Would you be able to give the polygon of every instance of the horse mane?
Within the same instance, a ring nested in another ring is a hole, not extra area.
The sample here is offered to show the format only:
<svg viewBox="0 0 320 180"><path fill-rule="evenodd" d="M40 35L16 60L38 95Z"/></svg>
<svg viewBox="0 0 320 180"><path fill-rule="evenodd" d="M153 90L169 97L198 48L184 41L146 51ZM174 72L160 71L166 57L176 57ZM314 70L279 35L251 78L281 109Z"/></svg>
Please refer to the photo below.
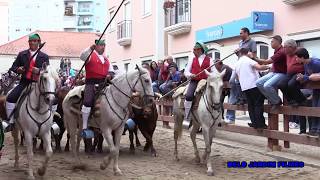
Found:
<svg viewBox="0 0 320 180"><path fill-rule="evenodd" d="M46 69L47 73L52 77L56 80L54 81L60 81L60 79L58 73L52 66L48 65Z"/></svg>
<svg viewBox="0 0 320 180"><path fill-rule="evenodd" d="M126 76L128 77L137 76L139 72L138 69L133 69L135 70L129 71L126 73L120 74L122 75L115 76L112 80L112 82L118 82L124 79L122 78ZM149 72L144 68L140 67L139 67L141 74L144 74Z"/></svg>

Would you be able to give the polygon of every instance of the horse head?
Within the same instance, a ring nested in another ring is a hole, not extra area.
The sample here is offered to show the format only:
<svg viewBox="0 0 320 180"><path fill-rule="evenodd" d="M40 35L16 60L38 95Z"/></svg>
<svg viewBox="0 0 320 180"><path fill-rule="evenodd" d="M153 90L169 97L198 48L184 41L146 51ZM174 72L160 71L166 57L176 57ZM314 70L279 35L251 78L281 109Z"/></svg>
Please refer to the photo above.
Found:
<svg viewBox="0 0 320 180"><path fill-rule="evenodd" d="M40 93L40 96L43 96L45 103L49 104L51 106L56 100L56 91L60 83L60 79L57 72L51 67L48 65L44 65L40 71L40 77L39 75L38 85Z"/></svg>
<svg viewBox="0 0 320 180"><path fill-rule="evenodd" d="M206 97L209 102L213 107L214 109L218 110L220 107L220 98L222 93L223 87L223 81L222 79L225 74L226 70L225 70L220 73L217 71L209 73L206 69L205 71L208 76L207 80L206 91L205 90Z"/></svg>
<svg viewBox="0 0 320 180"><path fill-rule="evenodd" d="M135 70L134 74L138 74L133 76L136 77L138 77L138 79L136 79L134 84L132 88L133 93L140 93L140 94L143 98L144 106L153 102L154 92L153 94L152 84L151 86L152 81L148 70L144 68L140 68L139 66L136 66L136 70Z"/></svg>

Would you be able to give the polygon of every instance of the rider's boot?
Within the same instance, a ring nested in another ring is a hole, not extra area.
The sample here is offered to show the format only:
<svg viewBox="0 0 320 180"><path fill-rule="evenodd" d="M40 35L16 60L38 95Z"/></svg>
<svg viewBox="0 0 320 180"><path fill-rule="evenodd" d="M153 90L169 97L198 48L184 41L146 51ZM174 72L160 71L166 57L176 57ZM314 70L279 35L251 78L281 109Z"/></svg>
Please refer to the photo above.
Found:
<svg viewBox="0 0 320 180"><path fill-rule="evenodd" d="M191 120L189 113L190 115L190 111L192 106L192 101L185 101L184 104L185 112L184 119L182 124L184 129L189 129Z"/></svg>
<svg viewBox="0 0 320 180"><path fill-rule="evenodd" d="M13 130L14 128L14 115L12 113L16 105L15 103L6 102L6 110L7 118L9 118L5 121L2 121L2 124L4 128L4 132L9 132Z"/></svg>
<svg viewBox="0 0 320 180"><path fill-rule="evenodd" d="M83 105L81 110L82 114L83 124L83 129L81 133L81 137L86 138L93 138L94 136L94 132L92 130L88 129L88 122L91 110L91 107L87 107Z"/></svg>

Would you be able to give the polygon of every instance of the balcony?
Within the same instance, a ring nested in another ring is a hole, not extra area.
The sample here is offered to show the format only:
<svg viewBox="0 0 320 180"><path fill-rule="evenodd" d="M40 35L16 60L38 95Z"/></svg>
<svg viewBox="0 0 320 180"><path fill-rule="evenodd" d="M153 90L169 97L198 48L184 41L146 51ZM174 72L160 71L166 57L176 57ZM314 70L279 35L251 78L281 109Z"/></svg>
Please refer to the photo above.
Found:
<svg viewBox="0 0 320 180"><path fill-rule="evenodd" d="M308 1L312 1L310 0L282 0L285 4L290 5L298 5L304 3Z"/></svg>
<svg viewBox="0 0 320 180"><path fill-rule="evenodd" d="M91 16L80 16L78 20L78 24L77 28L80 29L93 29L93 22Z"/></svg>
<svg viewBox="0 0 320 180"><path fill-rule="evenodd" d="M132 21L130 20L124 20L120 22L119 22L117 26L117 41L119 45L123 46L127 46L131 44L132 36Z"/></svg>
<svg viewBox="0 0 320 180"><path fill-rule="evenodd" d="M92 10L87 8L81 8L80 10L79 8L77 14L80 15L93 15L94 14Z"/></svg>
<svg viewBox="0 0 320 180"><path fill-rule="evenodd" d="M164 29L168 34L173 35L178 35L190 32L191 28L191 0L176 0L178 1L174 2L173 7L168 7L164 6L165 12L165 29Z"/></svg>

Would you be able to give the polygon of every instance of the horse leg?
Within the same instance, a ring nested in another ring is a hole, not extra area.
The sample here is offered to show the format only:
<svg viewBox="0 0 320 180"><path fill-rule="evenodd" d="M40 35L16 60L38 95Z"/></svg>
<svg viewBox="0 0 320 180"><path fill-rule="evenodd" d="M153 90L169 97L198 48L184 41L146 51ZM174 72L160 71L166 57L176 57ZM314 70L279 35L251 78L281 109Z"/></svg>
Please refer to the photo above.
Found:
<svg viewBox="0 0 320 180"><path fill-rule="evenodd" d="M175 114L174 118L175 122L174 125L174 138L175 144L174 155L176 160L179 161L178 152L178 140L181 135L182 131L182 124L183 120L181 114L180 116L178 112L177 114ZM179 113L184 113L182 112L181 112Z"/></svg>
<svg viewBox="0 0 320 180"><path fill-rule="evenodd" d="M63 133L58 134L60 135L54 135L55 143L56 147L55 145L55 151L57 152L61 152L61 141Z"/></svg>
<svg viewBox="0 0 320 180"><path fill-rule="evenodd" d="M39 150L42 151L44 150L43 143L43 139L40 139L40 141ZM35 141L38 141L36 139L35 137ZM36 146L33 148L36 149Z"/></svg>
<svg viewBox="0 0 320 180"><path fill-rule="evenodd" d="M100 165L100 169L103 170L107 168L110 163L112 158L113 158L115 151L114 143L112 134L112 130L111 129L107 129L103 131L102 130L103 135L107 142L110 149L110 154L104 158L102 163Z"/></svg>
<svg viewBox="0 0 320 180"><path fill-rule="evenodd" d="M102 135L99 131L98 136L98 140L97 151L98 153L102 153L103 151L103 140L104 140Z"/></svg>
<svg viewBox="0 0 320 180"><path fill-rule="evenodd" d="M33 149L33 139L30 133L29 132L25 132L24 134L25 136L25 140L27 147L27 157L28 163L27 161L28 167L28 178L31 179L35 179L34 175L33 174L33 152L34 154Z"/></svg>
<svg viewBox="0 0 320 180"><path fill-rule="evenodd" d="M45 174L47 167L49 161L52 155L51 137L51 133L49 132L47 133L45 133L42 138L43 143L45 148L46 154L45 160L42 165L42 167L38 169L38 173L41 177L42 176Z"/></svg>
<svg viewBox="0 0 320 180"><path fill-rule="evenodd" d="M190 133L190 137L192 141L194 149L195 157L195 161L196 163L200 163L200 158L199 153L196 142L196 134L199 128L199 125L195 123L194 123L192 127L192 129Z"/></svg>
<svg viewBox="0 0 320 180"><path fill-rule="evenodd" d="M32 138L33 144L33 152L36 152L37 143L37 139L36 138Z"/></svg>
<svg viewBox="0 0 320 180"><path fill-rule="evenodd" d="M136 139L136 147L140 147L141 145L141 144L138 137L138 132L137 134L138 130L138 127L136 126L134 130L134 132Z"/></svg>
<svg viewBox="0 0 320 180"><path fill-rule="evenodd" d="M114 136L115 142L115 146L114 161L113 168L114 174L118 176L122 175L122 173L118 166L119 151L120 147L120 142L123 130L124 130L124 125L122 128L118 128L115 132L115 138Z"/></svg>
<svg viewBox="0 0 320 180"><path fill-rule="evenodd" d="M20 134L20 146L23 146L24 142L24 135L22 131ZM19 134L19 133L18 132L18 134Z"/></svg>
<svg viewBox="0 0 320 180"><path fill-rule="evenodd" d="M213 133L210 133L209 129L207 128L202 128L205 144L206 147L205 150L203 157L204 158L204 162L206 162L207 166L207 174L208 176L212 176L214 175L212 166L210 154L211 154L211 147L213 135Z"/></svg>
<svg viewBox="0 0 320 180"><path fill-rule="evenodd" d="M69 150L70 143L69 145L70 138L70 134L68 133L67 133L67 141L65 146L65 150L63 151L68 152L69 152L70 148Z"/></svg>
<svg viewBox="0 0 320 180"><path fill-rule="evenodd" d="M15 161L14 166L15 168L19 168L19 156L18 152L19 136L19 131L17 127L12 131L13 140L14 138L15 152Z"/></svg>
<svg viewBox="0 0 320 180"><path fill-rule="evenodd" d="M134 154L135 153L135 149L133 141L134 141L134 132L133 131L135 130L129 130L129 134L130 146L130 153Z"/></svg>
<svg viewBox="0 0 320 180"><path fill-rule="evenodd" d="M78 166L82 165L81 164L80 159L78 155L78 149L76 147L76 131L77 133L76 127L71 127L73 128L69 128L68 131L70 134L70 141L71 147L75 161L75 165Z"/></svg>

